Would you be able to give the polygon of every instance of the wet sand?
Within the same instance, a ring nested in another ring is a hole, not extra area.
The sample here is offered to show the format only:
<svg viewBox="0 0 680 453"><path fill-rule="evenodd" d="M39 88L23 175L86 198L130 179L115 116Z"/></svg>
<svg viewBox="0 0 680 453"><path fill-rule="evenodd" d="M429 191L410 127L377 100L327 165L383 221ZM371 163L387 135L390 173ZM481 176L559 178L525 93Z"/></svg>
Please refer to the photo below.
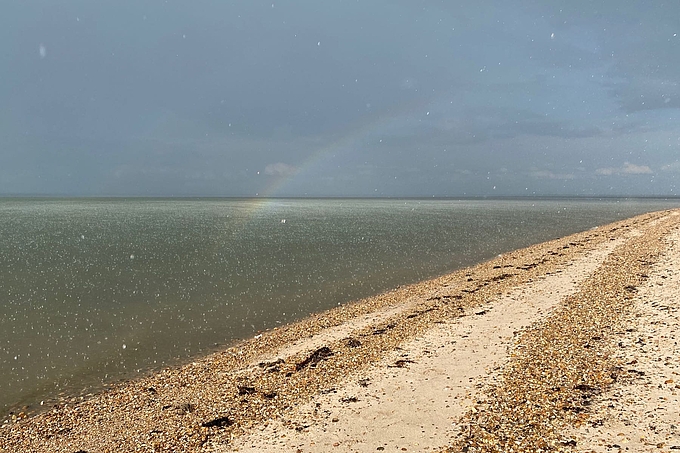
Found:
<svg viewBox="0 0 680 453"><path fill-rule="evenodd" d="M153 376L112 386L109 390L90 399L64 402L33 418L18 414L3 421L0 432L0 452L221 451L611 451L621 438L634 442L663 452L680 445L678 430L671 421L678 414L677 385L677 306L680 293L680 240L678 212L663 211L638 217L516 251L470 268L353 303L265 333L180 368L169 368ZM650 424L649 410L660 420L640 438L637 427ZM645 408L632 409L631 400ZM636 353L643 342L647 350Z"/></svg>

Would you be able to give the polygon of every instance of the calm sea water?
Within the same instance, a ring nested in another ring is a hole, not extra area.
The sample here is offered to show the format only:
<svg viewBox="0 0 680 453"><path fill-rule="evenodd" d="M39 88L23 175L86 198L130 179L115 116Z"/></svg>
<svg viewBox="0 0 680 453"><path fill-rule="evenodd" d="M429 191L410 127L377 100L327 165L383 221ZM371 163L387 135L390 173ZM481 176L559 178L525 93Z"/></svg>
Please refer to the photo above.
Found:
<svg viewBox="0 0 680 453"><path fill-rule="evenodd" d="M460 268L511 250L645 212L679 206L678 202L658 200L482 200L206 200L0 199L0 415L20 405L32 405L63 393L73 393L193 357L257 332L363 296Z"/></svg>

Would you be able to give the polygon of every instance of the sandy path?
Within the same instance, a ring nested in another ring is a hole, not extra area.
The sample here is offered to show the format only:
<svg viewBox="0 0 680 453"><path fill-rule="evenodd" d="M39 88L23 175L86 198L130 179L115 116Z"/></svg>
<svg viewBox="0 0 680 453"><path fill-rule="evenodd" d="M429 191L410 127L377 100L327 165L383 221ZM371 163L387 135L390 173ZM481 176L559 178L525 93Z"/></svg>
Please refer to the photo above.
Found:
<svg viewBox="0 0 680 453"><path fill-rule="evenodd" d="M542 319L565 297L576 292L579 286L624 239L603 243L594 250L578 258L560 272L522 286L484 306L474 308L461 318L433 326L428 332L401 345L399 349L360 374L351 373L345 383L316 396L286 419L273 421L262 429L236 439L228 451L318 452L331 451L419 451L445 446L460 429L457 420L479 399L479 390L487 379L494 379L492 370L500 368L504 363L516 332ZM333 337L341 338L350 334L347 326L339 326ZM306 348L312 349L326 340L311 338ZM294 349L298 352L303 345L298 344Z"/></svg>
<svg viewBox="0 0 680 453"><path fill-rule="evenodd" d="M680 347L678 343L680 332L680 230L675 230L667 239L669 244L667 253L654 266L647 283L639 289L635 302L635 307L626 320L627 329L620 331L617 355L621 368L617 382L604 394L595 399L588 422L572 433L578 451L614 452L618 451L653 452L680 451Z"/></svg>

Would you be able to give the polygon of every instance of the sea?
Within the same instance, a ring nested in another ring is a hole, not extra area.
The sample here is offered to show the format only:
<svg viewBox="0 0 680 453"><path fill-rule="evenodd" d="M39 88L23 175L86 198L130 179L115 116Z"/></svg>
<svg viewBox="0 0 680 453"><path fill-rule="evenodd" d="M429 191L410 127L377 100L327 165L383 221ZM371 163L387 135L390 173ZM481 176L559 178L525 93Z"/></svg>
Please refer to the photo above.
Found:
<svg viewBox="0 0 680 453"><path fill-rule="evenodd" d="M680 199L156 199L70 199L0 198L0 416L47 406L62 397L95 392L107 384L182 363L263 331L326 309L402 285L441 275L488 259L502 253L650 211L680 207Z"/></svg>

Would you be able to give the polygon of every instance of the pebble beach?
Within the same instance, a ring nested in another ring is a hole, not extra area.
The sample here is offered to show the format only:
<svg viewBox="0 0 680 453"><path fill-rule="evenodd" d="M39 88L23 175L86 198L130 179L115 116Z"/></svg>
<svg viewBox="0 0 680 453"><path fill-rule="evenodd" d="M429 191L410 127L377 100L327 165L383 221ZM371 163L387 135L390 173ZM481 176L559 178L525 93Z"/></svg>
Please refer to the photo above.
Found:
<svg viewBox="0 0 680 453"><path fill-rule="evenodd" d="M219 452L244 451L318 452L419 451L452 452L644 451L669 452L680 450L679 398L680 384L680 348L677 343L680 284L680 211L661 211L636 217L498 256L492 260L437 278L399 288L308 317L304 320L265 332L183 366L168 368L149 376L112 385L99 394L60 401L34 414L29 407L0 420L0 452Z"/></svg>

